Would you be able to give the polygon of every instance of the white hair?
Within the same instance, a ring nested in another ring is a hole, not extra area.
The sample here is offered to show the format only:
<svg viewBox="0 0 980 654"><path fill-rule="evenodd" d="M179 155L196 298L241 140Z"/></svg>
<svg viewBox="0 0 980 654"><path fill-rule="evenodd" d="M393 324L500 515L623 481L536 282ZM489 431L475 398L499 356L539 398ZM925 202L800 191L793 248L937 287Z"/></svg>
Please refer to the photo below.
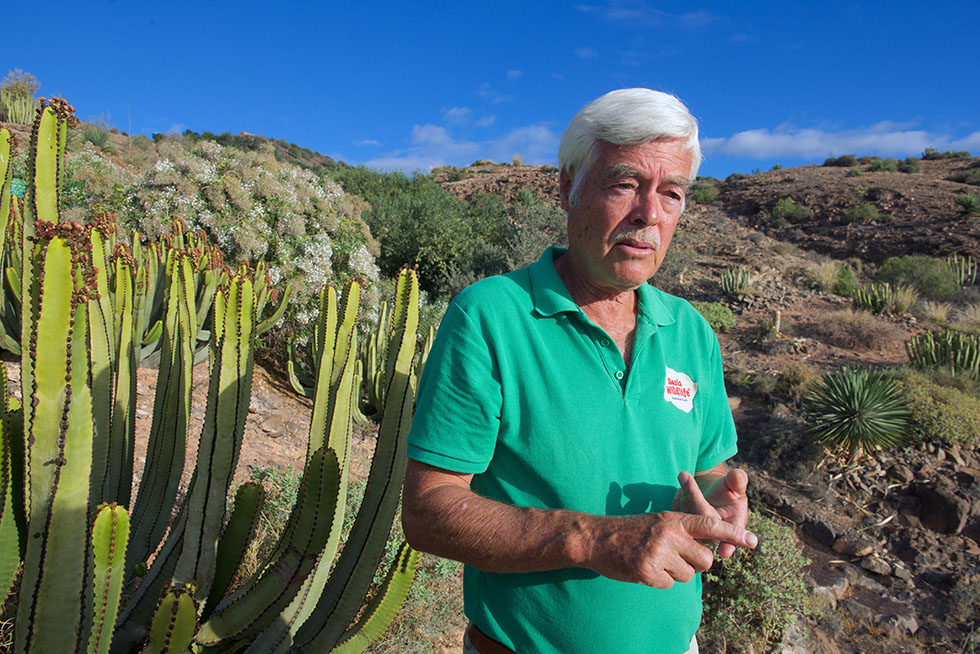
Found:
<svg viewBox="0 0 980 654"><path fill-rule="evenodd" d="M568 201L573 205L577 204L581 183L597 156L597 143L601 141L614 145L635 146L663 139L683 139L693 158L689 178L693 183L701 161L697 122L682 102L673 95L644 88L632 88L609 92L583 107L572 119L562 136L558 154L559 168L573 179Z"/></svg>

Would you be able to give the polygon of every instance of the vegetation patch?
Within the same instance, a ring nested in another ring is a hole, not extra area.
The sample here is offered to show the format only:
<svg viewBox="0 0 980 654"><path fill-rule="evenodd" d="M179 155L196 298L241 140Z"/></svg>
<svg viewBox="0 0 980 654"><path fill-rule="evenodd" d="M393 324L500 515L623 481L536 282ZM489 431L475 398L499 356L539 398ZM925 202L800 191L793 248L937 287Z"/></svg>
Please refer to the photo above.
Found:
<svg viewBox="0 0 980 654"><path fill-rule="evenodd" d="M779 640L785 630L801 616L810 613L808 592L804 583L804 570L810 562L804 555L792 529L753 511L749 515L748 528L759 537L759 546L754 550L738 549L731 558L718 560L709 572L705 573L704 612L698 638L702 651L725 652L766 651L768 645Z"/></svg>
<svg viewBox="0 0 980 654"><path fill-rule="evenodd" d="M844 223L848 224L857 222L864 223L871 222L879 219L879 214L876 206L869 203L863 203L849 208L842 219Z"/></svg>
<svg viewBox="0 0 980 654"><path fill-rule="evenodd" d="M713 203L717 198L719 193L718 188L712 180L705 178L699 178L689 189L686 196L688 200L697 205L705 205Z"/></svg>
<svg viewBox="0 0 980 654"><path fill-rule="evenodd" d="M902 334L901 329L892 323L881 319L866 310L846 309L827 313L816 317L813 323L813 330L822 341L840 348L851 350L866 350L899 342Z"/></svg>
<svg viewBox="0 0 980 654"><path fill-rule="evenodd" d="M902 390L910 413L907 436L910 441L949 445L957 443L972 447L980 442L980 400L974 395L965 392L951 385L937 383L923 373L911 371L897 378L897 382Z"/></svg>
<svg viewBox="0 0 980 654"><path fill-rule="evenodd" d="M892 448L902 441L910 413L901 390L895 380L880 373L861 369L844 368L837 372L826 375L807 397L811 405L809 413L814 422L809 431L815 440L830 447L838 447L848 451L853 459L862 452L869 454L879 449Z"/></svg>
<svg viewBox="0 0 980 654"><path fill-rule="evenodd" d="M923 255L907 255L899 257L888 257L874 277L876 281L889 283L893 285L906 284L912 286L925 298L940 301L947 301L955 296L959 288L958 279L944 260Z"/></svg>
<svg viewBox="0 0 980 654"><path fill-rule="evenodd" d="M771 219L774 225L796 224L805 220L810 217L811 213L809 208L804 205L797 205L793 199L789 197L784 197L776 202L771 211Z"/></svg>
<svg viewBox="0 0 980 654"><path fill-rule="evenodd" d="M692 304L708 322L712 329L717 333L724 333L736 325L736 319L730 308L718 302L692 302Z"/></svg>

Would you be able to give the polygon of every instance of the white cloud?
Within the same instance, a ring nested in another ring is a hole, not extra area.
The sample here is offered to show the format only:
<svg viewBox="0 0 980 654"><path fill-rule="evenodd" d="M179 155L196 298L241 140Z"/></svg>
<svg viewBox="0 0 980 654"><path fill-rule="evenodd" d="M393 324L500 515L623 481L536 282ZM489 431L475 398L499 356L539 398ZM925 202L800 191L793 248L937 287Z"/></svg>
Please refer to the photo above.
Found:
<svg viewBox="0 0 980 654"><path fill-rule="evenodd" d="M388 153L365 162L368 167L389 170L395 169L410 172L419 170L428 171L435 167L446 165L466 166L478 159L490 159L496 161L510 161L515 154L521 155L528 164L551 163L555 160L559 138L546 123L517 128L497 137L479 141L454 138L448 128L430 124L414 126L409 137L409 147Z"/></svg>
<svg viewBox="0 0 980 654"><path fill-rule="evenodd" d="M597 52L594 48L586 46L575 48L574 52L577 57L584 60L594 59L598 56Z"/></svg>
<svg viewBox="0 0 980 654"><path fill-rule="evenodd" d="M471 111L468 107L452 107L444 112L445 121L451 124L464 124L469 123Z"/></svg>
<svg viewBox="0 0 980 654"><path fill-rule="evenodd" d="M523 75L523 70L511 69L506 72L506 76L508 80L515 80L521 78Z"/></svg>
<svg viewBox="0 0 980 654"><path fill-rule="evenodd" d="M496 115L491 114L480 118L474 124L479 127L490 127L495 123L497 118Z"/></svg>
<svg viewBox="0 0 980 654"><path fill-rule="evenodd" d="M716 20L715 15L710 12L703 10L692 11L678 14L673 14L650 6L642 0L609 0L600 4L584 5L577 5L576 10L595 15L604 21L636 29L641 29L664 26L668 27L679 26L694 29L705 27Z"/></svg>
<svg viewBox="0 0 980 654"><path fill-rule="evenodd" d="M165 134L172 135L177 135L183 133L187 128L186 124L180 123L176 123L171 125L165 132Z"/></svg>
<svg viewBox="0 0 980 654"><path fill-rule="evenodd" d="M478 96L488 99L494 104L502 102L507 102L515 100L513 96L504 94L503 93L492 88L488 82L484 82L479 85L475 91Z"/></svg>
<svg viewBox="0 0 980 654"><path fill-rule="evenodd" d="M357 141L357 145L362 146L379 146L381 145L380 141L373 139L365 139L358 142Z"/></svg>
<svg viewBox="0 0 980 654"><path fill-rule="evenodd" d="M867 128L850 130L830 131L817 128L801 128L785 125L771 129L765 128L742 131L729 137L702 139L702 148L707 155L734 156L764 159L776 157L818 158L853 153L861 155L872 154L891 156L909 156L921 154L927 147L942 149L980 149L980 131L958 140L951 139L948 135L932 133L919 129L910 129L911 125L884 121Z"/></svg>

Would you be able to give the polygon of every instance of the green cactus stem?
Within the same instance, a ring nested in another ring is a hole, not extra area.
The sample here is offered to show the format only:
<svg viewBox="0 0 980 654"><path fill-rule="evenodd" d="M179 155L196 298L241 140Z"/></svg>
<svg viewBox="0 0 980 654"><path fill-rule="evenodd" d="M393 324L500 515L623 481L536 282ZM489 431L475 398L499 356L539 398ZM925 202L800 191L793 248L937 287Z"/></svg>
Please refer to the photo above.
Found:
<svg viewBox="0 0 980 654"><path fill-rule="evenodd" d="M181 654L187 650L192 641L197 628L198 605L194 598L194 587L172 586L165 593L153 617L150 630L150 640L146 654Z"/></svg>
<svg viewBox="0 0 980 654"><path fill-rule="evenodd" d="M15 651L75 652L74 642L81 636L84 590L88 577L88 519L93 430L91 393L88 387L87 314L85 287L75 289L60 281L75 279L77 284L81 275L74 267L71 246L55 226L43 226L42 241L36 255L37 276L30 293L37 297L38 321L26 324L30 331L26 355L33 363L30 385L22 387L26 404L25 433L28 442L26 467L29 475L28 535L15 636ZM66 344L41 348L39 344Z"/></svg>
<svg viewBox="0 0 980 654"><path fill-rule="evenodd" d="M94 616L88 644L88 654L108 654L115 621L118 611L124 574L125 553L129 531L128 515L125 509L115 504L104 504L99 509L93 526L92 537L94 569Z"/></svg>
<svg viewBox="0 0 980 654"><path fill-rule="evenodd" d="M249 482L241 485L237 490L233 512L218 543L215 573L208 596L201 613L201 619L205 620L209 617L220 600L226 593L242 562L250 541L258 525L262 505L264 501L264 487L260 484Z"/></svg>

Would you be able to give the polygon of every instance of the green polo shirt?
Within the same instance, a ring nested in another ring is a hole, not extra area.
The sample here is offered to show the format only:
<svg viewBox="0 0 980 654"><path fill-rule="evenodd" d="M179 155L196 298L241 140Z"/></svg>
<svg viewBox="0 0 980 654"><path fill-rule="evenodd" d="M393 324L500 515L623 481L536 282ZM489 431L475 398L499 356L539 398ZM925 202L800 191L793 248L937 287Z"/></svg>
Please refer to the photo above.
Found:
<svg viewBox="0 0 980 654"><path fill-rule="evenodd" d="M471 488L481 495L513 505L553 509L570 509L601 515L623 515L670 510L680 471L705 471L736 453L736 435L725 389L718 341L708 324L689 303L645 284L640 287L636 330L629 372L615 342L575 304L552 264L562 250L549 248L537 262L526 268L478 282L460 293L448 307L423 373L408 448L409 458L448 470L474 474ZM486 634L522 654L684 653L701 620L700 578L662 590L610 580L583 568L521 574L494 574L466 567L464 573L465 614Z"/></svg>

